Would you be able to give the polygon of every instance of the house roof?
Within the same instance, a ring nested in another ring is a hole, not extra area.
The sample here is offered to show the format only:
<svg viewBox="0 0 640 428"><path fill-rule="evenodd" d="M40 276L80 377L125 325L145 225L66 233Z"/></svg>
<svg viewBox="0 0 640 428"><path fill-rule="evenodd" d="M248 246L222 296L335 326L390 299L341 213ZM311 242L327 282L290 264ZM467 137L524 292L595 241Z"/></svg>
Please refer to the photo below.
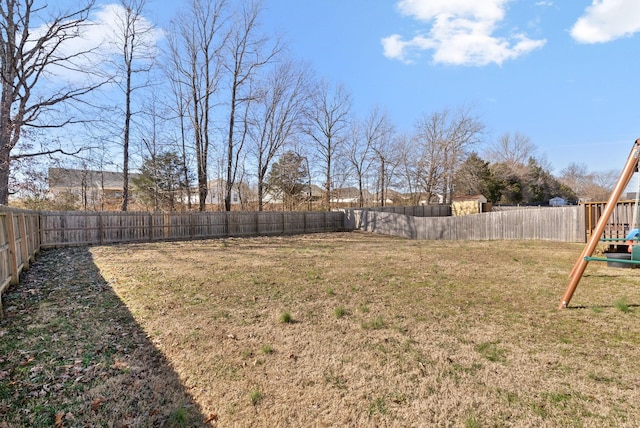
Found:
<svg viewBox="0 0 640 428"><path fill-rule="evenodd" d="M354 187L346 187L342 188L333 189L331 193L333 198L341 198L345 199L350 198L360 198L360 192L358 188ZM365 196L369 196L369 192L367 189L363 189L363 193Z"/></svg>
<svg viewBox="0 0 640 428"><path fill-rule="evenodd" d="M466 201L481 201L479 200L485 201L487 200L485 196L480 194L476 195L471 195L461 196L453 198L453 201L457 202Z"/></svg>
<svg viewBox="0 0 640 428"><path fill-rule="evenodd" d="M89 188L122 189L122 186L124 178L123 173L119 172L103 171L79 169L55 168L49 168L48 174L49 184L49 188L75 188L85 186ZM128 178L131 180L140 174L130 173Z"/></svg>

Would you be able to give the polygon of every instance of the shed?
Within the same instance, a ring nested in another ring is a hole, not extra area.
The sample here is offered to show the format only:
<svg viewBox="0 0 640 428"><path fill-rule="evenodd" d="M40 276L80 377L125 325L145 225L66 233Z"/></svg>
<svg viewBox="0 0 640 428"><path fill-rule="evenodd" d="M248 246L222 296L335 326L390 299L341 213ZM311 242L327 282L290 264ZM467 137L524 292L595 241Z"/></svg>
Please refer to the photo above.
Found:
<svg viewBox="0 0 640 428"><path fill-rule="evenodd" d="M564 206L568 203L567 202L564 198L560 197L554 197L549 200L549 205L552 206Z"/></svg>
<svg viewBox="0 0 640 428"><path fill-rule="evenodd" d="M482 195L469 195L467 196L457 197L453 199L452 206L452 216L459 216L486 212L491 210L490 204L488 204L487 198Z"/></svg>

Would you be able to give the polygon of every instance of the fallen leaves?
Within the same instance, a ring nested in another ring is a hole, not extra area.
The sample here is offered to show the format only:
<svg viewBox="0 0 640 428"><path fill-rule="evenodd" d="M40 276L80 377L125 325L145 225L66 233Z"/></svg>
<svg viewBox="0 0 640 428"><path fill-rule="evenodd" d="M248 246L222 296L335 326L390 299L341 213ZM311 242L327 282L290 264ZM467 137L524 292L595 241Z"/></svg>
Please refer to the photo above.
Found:
<svg viewBox="0 0 640 428"><path fill-rule="evenodd" d="M209 423L216 422L218 419L218 414L216 413L210 413L206 420L205 419L205 423Z"/></svg>
<svg viewBox="0 0 640 428"><path fill-rule="evenodd" d="M75 419L74 415L70 412L65 413L63 412L59 412L55 414L54 427L57 428L64 428L64 424L65 420L70 422L75 420Z"/></svg>
<svg viewBox="0 0 640 428"><path fill-rule="evenodd" d="M7 308L12 308L11 314L0 321L0 428L19 426L105 426L115 421L130 421L129 426L137 425L141 419L150 426L162 426L172 408L193 408L183 388L166 362L150 343L151 338L139 326L127 308L112 291L94 264L90 253L85 247L45 251L25 274L24 281L2 296Z"/></svg>
<svg viewBox="0 0 640 428"><path fill-rule="evenodd" d="M96 411L97 410L101 407L103 403L107 402L107 399L101 396L98 396L92 400L90 406L92 411Z"/></svg>
<svg viewBox="0 0 640 428"><path fill-rule="evenodd" d="M35 360L35 358L31 356L27 356L22 362L21 360L20 366L24 367L26 366Z"/></svg>
<svg viewBox="0 0 640 428"><path fill-rule="evenodd" d="M63 426L64 413L60 413L62 412L55 414L55 419L54 424L55 428L62 428Z"/></svg>

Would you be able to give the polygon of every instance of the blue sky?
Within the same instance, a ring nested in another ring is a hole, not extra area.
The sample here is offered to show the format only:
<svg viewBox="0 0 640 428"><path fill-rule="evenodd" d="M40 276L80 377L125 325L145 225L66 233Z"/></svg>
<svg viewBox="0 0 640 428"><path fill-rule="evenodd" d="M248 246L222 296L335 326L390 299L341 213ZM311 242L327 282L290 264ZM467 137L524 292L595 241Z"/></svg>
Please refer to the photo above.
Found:
<svg viewBox="0 0 640 428"><path fill-rule="evenodd" d="M538 148L537 155L550 163L555 174L572 162L585 163L591 171L621 170L634 140L640 136L640 88L637 75L640 66L640 14L640 2L634 0L424 0L264 0L265 11L263 22L264 32L281 34L295 57L310 63L319 77L342 84L351 92L355 114L363 116L376 105L387 111L399 130L409 132L420 115L470 105L486 126L485 142L490 143L506 132L519 132L529 137ZM179 9L181 1L150 0L150 17L159 26Z"/></svg>

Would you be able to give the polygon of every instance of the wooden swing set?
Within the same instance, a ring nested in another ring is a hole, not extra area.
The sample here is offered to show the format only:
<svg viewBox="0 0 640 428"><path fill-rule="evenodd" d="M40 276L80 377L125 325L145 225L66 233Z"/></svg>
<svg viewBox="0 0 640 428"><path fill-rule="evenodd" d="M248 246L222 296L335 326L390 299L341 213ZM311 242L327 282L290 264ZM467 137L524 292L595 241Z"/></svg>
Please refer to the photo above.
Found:
<svg viewBox="0 0 640 428"><path fill-rule="evenodd" d="M627 187L633 175L638 169L638 165L640 153L640 137L635 142L622 172L600 218L599 218L595 228L580 256L574 265L570 275L570 281L558 309L562 309L567 307L584 273L589 261L611 261L605 258L592 257L593 253L616 206L624 189ZM635 264L640 264L640 245L632 245L631 260L615 260L619 262ZM637 214L640 195L640 193L636 195L636 204L635 209ZM639 218L636 213L635 219Z"/></svg>

